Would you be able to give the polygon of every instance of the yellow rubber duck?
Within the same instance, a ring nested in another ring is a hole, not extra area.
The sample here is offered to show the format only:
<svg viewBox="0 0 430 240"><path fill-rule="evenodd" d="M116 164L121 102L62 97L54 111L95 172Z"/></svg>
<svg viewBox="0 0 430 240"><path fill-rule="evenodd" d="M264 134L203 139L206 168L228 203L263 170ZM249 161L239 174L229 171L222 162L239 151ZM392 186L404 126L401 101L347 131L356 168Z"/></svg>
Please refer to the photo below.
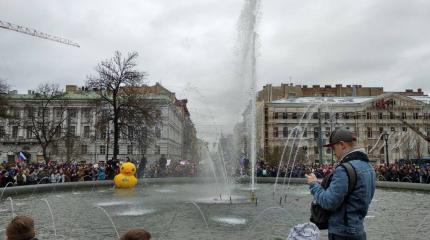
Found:
<svg viewBox="0 0 430 240"><path fill-rule="evenodd" d="M126 162L121 165L120 169L120 173L115 176L114 179L115 186L118 188L133 188L137 183L137 179L134 175L136 171L136 168L134 164L130 162Z"/></svg>

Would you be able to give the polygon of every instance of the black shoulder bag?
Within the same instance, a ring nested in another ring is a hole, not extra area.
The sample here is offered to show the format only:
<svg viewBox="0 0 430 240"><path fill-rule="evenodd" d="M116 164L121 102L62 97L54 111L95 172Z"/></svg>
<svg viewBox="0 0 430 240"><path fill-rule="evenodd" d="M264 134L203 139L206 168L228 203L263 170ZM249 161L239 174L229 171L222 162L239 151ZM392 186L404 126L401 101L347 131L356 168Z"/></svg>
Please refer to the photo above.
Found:
<svg viewBox="0 0 430 240"><path fill-rule="evenodd" d="M324 209L318 204L313 201L311 204L311 214L310 221L316 225L321 230L327 229L328 227L328 220L330 216L331 212L331 211ZM344 167L347 173L349 182L348 187L348 193L346 197L345 195L345 199L344 202L351 192L354 190L356 183L357 178L355 170L353 166L348 162L346 162L339 165L340 166ZM323 179L321 185L324 189L328 188L331 182L333 173L331 173ZM345 213L345 217L346 219L346 215Z"/></svg>

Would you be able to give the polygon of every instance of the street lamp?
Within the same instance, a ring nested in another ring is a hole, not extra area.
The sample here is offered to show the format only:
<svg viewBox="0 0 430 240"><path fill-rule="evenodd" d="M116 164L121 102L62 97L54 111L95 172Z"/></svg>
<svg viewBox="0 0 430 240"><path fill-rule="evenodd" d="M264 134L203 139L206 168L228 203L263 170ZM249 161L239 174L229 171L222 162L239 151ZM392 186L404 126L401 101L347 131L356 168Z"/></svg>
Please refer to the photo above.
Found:
<svg viewBox="0 0 430 240"><path fill-rule="evenodd" d="M389 164L388 149L388 142L389 134L385 131L383 134L383 138L385 141L385 158L386 166L390 165Z"/></svg>

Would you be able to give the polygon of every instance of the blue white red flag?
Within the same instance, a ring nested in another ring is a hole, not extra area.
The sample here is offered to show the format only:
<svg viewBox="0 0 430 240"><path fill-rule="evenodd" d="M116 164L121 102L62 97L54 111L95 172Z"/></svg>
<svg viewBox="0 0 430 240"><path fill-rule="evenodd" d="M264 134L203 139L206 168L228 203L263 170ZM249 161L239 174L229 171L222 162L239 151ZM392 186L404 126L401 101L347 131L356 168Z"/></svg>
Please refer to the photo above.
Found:
<svg viewBox="0 0 430 240"><path fill-rule="evenodd" d="M18 159L18 161L23 161L27 160L27 159L23 152L19 152Z"/></svg>

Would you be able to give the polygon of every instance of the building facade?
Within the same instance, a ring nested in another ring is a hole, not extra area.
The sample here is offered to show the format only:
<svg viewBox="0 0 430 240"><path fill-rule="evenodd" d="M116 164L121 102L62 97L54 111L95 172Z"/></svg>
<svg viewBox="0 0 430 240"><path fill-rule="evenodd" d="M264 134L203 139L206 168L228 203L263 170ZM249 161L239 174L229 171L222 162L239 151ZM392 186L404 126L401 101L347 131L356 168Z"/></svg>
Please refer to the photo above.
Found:
<svg viewBox="0 0 430 240"><path fill-rule="evenodd" d="M259 150L263 152L265 160L274 162L279 161L281 153L285 150L284 159L296 156L298 162L313 163L325 163L333 161L333 155L330 148L321 148L320 145L327 143L331 131L337 127L345 127L356 133L358 140L358 145L365 148L369 154L370 159L374 162L386 162L386 144L388 145L388 160L410 159L430 155L430 144L425 138L430 135L430 96L407 96L396 93L386 93L375 96L357 97L301 97L281 99L267 102L261 106L258 128L258 140ZM386 132L388 138L386 143L383 137Z"/></svg>
<svg viewBox="0 0 430 240"><path fill-rule="evenodd" d="M18 94L13 91L3 97L7 100L7 105L1 108L11 116L0 120L0 159L12 161L17 158L19 152L25 152L33 161L43 161L43 149L42 145L46 145L46 154L52 160L60 162L71 161L79 161L94 162L105 161L113 156L113 124L98 126L102 113L106 108L100 101L99 95L94 91L72 85L68 85L61 98L54 99L47 101L31 91L26 94ZM148 133L144 135L147 140L135 139L142 136L131 134L132 128L128 129L128 134L120 133L119 146L119 158L129 157L134 160L140 160L144 155L149 163L156 161L162 156L173 161L180 161L194 154L191 143L196 141L195 137L196 132L186 105L186 100L177 100L174 93L170 92L159 84L152 86L142 87L141 91L145 99L155 106L160 111L160 120L153 126L144 127ZM37 137L40 131L46 131L45 136L50 136L44 141Z"/></svg>

